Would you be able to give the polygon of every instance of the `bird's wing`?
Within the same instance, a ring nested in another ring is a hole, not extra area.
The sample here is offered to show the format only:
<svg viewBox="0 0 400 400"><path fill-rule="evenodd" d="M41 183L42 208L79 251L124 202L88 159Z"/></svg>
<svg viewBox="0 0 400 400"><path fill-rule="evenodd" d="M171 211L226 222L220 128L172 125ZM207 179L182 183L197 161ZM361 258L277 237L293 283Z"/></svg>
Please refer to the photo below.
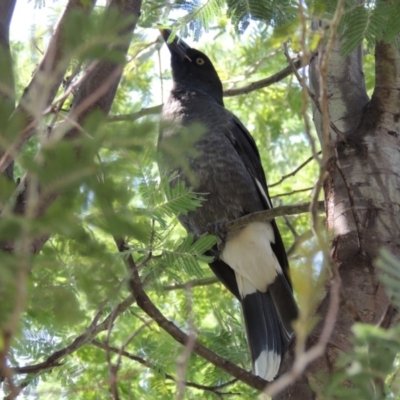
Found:
<svg viewBox="0 0 400 400"><path fill-rule="evenodd" d="M265 174L261 162L259 152L253 137L250 134L246 128L237 117L232 114L233 120L233 124L231 125L229 138L233 139L233 144L238 154L244 163L251 176L258 182L257 187L259 191L262 190L261 194L266 203L268 209L272 208L271 200L269 196Z"/></svg>
<svg viewBox="0 0 400 400"><path fill-rule="evenodd" d="M253 179L260 197L264 205L265 209L272 209L272 203L269 194L265 174L262 165L258 149L253 138L245 127L236 116L230 113L232 117L232 123L228 125L224 133L229 139L249 173ZM271 221L271 223L275 239L274 243L270 244L278 260L286 279L291 287L291 283L289 275L289 267L285 249L275 221Z"/></svg>

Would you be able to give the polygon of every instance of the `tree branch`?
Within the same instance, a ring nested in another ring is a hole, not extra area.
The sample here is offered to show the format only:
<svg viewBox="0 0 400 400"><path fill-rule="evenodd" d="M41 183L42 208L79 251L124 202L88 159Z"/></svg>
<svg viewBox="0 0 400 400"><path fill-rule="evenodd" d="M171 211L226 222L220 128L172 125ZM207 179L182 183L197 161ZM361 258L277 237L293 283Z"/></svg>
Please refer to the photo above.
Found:
<svg viewBox="0 0 400 400"><path fill-rule="evenodd" d="M280 216L289 215L294 215L302 213L310 212L310 203L302 203L302 204L282 206L267 210L252 213L232 221L218 223L216 228L214 225L210 226L209 233L215 233L216 229L219 232L228 232L234 230L239 229L253 222L264 221L268 221ZM324 202L320 201L318 204L318 210L323 211L324 209Z"/></svg>
<svg viewBox="0 0 400 400"><path fill-rule="evenodd" d="M230 97L249 93L256 90L269 86L282 80L287 77L293 73L292 67L290 65L273 75L264 79L250 83L249 85L239 88L234 88L225 90L223 94L226 97ZM308 64L308 60L303 62L303 58L299 58L295 60L294 59L293 63L297 69L298 69Z"/></svg>
<svg viewBox="0 0 400 400"><path fill-rule="evenodd" d="M111 123L115 122L128 121L134 121L144 116L153 115L157 115L161 113L162 108L162 104L147 108L143 108L137 112L129 114L112 115L107 118L107 122Z"/></svg>

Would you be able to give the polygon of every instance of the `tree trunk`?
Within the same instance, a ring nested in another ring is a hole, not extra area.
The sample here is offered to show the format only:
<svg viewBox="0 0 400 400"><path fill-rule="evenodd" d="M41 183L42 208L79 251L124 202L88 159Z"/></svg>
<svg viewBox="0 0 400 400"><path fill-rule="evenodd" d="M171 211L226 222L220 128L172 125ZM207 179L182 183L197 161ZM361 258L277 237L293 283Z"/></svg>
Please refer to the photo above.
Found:
<svg viewBox="0 0 400 400"><path fill-rule="evenodd" d="M375 53L376 69L376 86L371 100L367 98L362 67L362 51L361 46L346 57L342 56L340 42L336 41L328 67L326 87L330 120L342 134L338 135L331 128L329 145L330 155L326 168L328 175L324 183L326 217L326 226L332 238L332 250L334 266L338 269L341 280L341 299L339 313L334 330L326 347L325 355L310 365L306 373L308 381L314 391L299 397L298 393L304 393L305 377L280 393L275 399L312 399L324 385L321 374L331 372L340 353L348 351L351 345L351 328L355 321L373 324L379 324L384 327L390 325L392 317L389 299L382 284L378 281L378 272L373 262L383 246L400 258L400 246L398 242L400 231L399 209L400 205L400 163L399 150L400 120L399 94L400 80L400 51L394 46L382 42L377 44ZM321 47L310 67L310 89L320 101L324 92L321 87L320 63L326 49ZM330 301L329 289L318 310L320 322L309 338L308 346L312 346L319 339ZM323 149L324 141L322 116L314 105L314 122Z"/></svg>

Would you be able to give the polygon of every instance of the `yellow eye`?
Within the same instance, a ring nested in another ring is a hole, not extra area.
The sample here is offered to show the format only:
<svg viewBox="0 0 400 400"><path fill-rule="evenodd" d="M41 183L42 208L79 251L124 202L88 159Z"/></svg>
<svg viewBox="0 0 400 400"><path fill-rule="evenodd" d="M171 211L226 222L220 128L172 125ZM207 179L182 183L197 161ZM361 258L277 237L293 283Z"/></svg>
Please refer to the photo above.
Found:
<svg viewBox="0 0 400 400"><path fill-rule="evenodd" d="M204 59L200 58L198 58L197 57L196 62L198 65L203 65L205 63Z"/></svg>

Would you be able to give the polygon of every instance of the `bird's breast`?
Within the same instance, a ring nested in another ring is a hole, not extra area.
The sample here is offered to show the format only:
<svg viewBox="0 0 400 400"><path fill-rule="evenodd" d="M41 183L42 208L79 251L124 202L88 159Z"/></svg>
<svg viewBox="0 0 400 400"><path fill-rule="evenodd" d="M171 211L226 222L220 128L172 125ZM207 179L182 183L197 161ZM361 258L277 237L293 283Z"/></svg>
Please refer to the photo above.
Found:
<svg viewBox="0 0 400 400"><path fill-rule="evenodd" d="M232 115L224 108L212 103L199 102L195 103L184 104L177 102L168 105L167 110L163 114L164 126L161 139L165 141L171 140L175 135L187 135L195 137L199 134L198 130L199 124L203 127L202 132L193 144L194 149L189 149L184 146L185 137L177 141L175 136L174 157L179 160L186 162L189 167L189 172L183 168L172 168L171 172L179 172L174 183L183 180L197 192L202 194L205 200L199 208L185 216L180 217L181 222L189 230L198 234L204 233L207 229L208 224L218 221L225 221L232 220L249 213L264 209L254 182L245 165L230 139L230 127L233 123ZM165 127L165 123L174 124ZM183 147L179 148L181 142Z"/></svg>

